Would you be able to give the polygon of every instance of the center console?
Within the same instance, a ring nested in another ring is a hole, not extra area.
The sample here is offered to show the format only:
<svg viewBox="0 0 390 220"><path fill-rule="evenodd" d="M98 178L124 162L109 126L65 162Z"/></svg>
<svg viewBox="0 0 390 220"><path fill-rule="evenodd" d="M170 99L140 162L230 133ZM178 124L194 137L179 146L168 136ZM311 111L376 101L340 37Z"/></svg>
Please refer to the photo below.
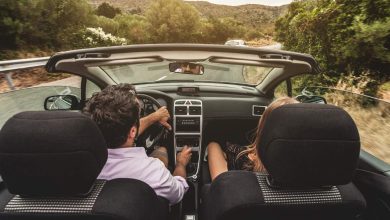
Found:
<svg viewBox="0 0 390 220"><path fill-rule="evenodd" d="M199 172L202 137L202 129L203 115L202 103L200 100L192 99L182 99L174 101L174 115L173 119L174 131L174 145L175 155L182 150L184 145L192 147L192 155L190 163L187 166L187 177L191 179L196 180Z"/></svg>

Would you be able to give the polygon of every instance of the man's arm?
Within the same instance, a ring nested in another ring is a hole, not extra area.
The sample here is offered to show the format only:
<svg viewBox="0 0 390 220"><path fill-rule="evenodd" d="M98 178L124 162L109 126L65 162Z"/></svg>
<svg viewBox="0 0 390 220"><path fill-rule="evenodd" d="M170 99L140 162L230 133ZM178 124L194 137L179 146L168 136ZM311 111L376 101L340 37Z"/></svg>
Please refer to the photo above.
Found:
<svg viewBox="0 0 390 220"><path fill-rule="evenodd" d="M171 130L171 126L169 125L167 121L170 117L169 113L165 106L163 106L155 112L144 117L140 119L140 125L138 133L139 135L143 133L148 127L156 122L159 122L168 129Z"/></svg>
<svg viewBox="0 0 390 220"><path fill-rule="evenodd" d="M186 167L189 162L191 158L192 153L191 152L191 148L187 147L189 146L184 146L184 147L180 153L178 153L176 160L176 165L175 169L173 173L173 176L180 176L184 178L186 178Z"/></svg>
<svg viewBox="0 0 390 220"><path fill-rule="evenodd" d="M185 166L181 164L176 164L175 171L174 169L173 176L180 176L184 178L186 178L186 166Z"/></svg>
<svg viewBox="0 0 390 220"><path fill-rule="evenodd" d="M159 179L163 182L160 186L162 188L156 191L157 195L163 196L169 200L171 205L178 203L182 200L185 193L189 187L186 181L186 166L189 162L191 157L191 148L185 146L181 152L177 156L176 163L176 167L172 176L166 168L163 172L163 177Z"/></svg>

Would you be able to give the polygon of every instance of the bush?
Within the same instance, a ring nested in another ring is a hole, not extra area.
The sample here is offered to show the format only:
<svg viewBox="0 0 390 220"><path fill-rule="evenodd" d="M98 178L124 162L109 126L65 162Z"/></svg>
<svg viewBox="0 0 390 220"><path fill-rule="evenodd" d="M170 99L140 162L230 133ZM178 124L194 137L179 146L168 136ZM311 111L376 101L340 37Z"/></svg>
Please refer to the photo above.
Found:
<svg viewBox="0 0 390 220"><path fill-rule="evenodd" d="M118 8L114 7L109 4L105 2L101 3L96 10L96 14L100 16L104 16L105 17L113 19L116 15L121 14L121 10Z"/></svg>
<svg viewBox="0 0 390 220"><path fill-rule="evenodd" d="M76 47L86 48L91 47L95 47L112 46L123 45L127 44L127 42L125 38L123 38L117 37L109 33L105 33L102 28L85 28L87 29L81 31L77 34L79 38L79 39L78 43L73 46Z"/></svg>
<svg viewBox="0 0 390 220"><path fill-rule="evenodd" d="M284 49L311 54L318 60L324 71L320 79L322 84L328 85L338 80L328 80L325 78L338 77L345 73L353 73L354 76L358 77L366 72L370 72L370 77L380 82L389 81L390 74L388 73L390 65L390 1L386 0L365 0L361 1L347 0L310 0L306 1L296 1L290 4L286 15L277 20L276 25L276 40L283 43ZM377 88L377 86L372 85L363 92L370 94L376 93L371 88ZM331 72L337 74L328 74Z"/></svg>

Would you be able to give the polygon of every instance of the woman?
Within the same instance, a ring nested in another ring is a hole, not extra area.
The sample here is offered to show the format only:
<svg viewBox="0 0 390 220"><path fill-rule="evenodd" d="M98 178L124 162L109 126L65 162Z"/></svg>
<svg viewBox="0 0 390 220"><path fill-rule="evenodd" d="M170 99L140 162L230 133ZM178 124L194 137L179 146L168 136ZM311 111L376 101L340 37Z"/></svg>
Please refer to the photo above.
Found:
<svg viewBox="0 0 390 220"><path fill-rule="evenodd" d="M276 100L269 105L264 112L259 122L256 133L256 137L254 143L248 146L241 146L234 144L227 143L224 151L219 144L215 142L210 142L207 148L209 168L211 177L212 181L220 174L229 170L245 170L259 172L266 171L257 153L256 147L259 143L260 133L261 133L268 116L273 110L283 105L287 104L298 103L295 99L288 97L283 97Z"/></svg>

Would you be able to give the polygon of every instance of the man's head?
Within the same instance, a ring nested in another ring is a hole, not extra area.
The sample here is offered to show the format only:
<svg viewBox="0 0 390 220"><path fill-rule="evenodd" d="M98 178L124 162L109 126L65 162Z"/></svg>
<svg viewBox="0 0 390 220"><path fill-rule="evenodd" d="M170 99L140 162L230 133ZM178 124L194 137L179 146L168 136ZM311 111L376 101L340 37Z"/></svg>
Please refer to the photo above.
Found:
<svg viewBox="0 0 390 220"><path fill-rule="evenodd" d="M129 84L121 84L117 85L110 85L100 92L93 95L87 103L83 113L89 114L91 117L97 124L104 136L107 142L108 148L117 148L129 143L133 143L137 135L137 131L139 126L139 118L140 108L138 100L137 100L135 88Z"/></svg>
<svg viewBox="0 0 390 220"><path fill-rule="evenodd" d="M192 63L182 63L181 66L182 72L196 74L200 74L201 72L200 65L199 65Z"/></svg>

